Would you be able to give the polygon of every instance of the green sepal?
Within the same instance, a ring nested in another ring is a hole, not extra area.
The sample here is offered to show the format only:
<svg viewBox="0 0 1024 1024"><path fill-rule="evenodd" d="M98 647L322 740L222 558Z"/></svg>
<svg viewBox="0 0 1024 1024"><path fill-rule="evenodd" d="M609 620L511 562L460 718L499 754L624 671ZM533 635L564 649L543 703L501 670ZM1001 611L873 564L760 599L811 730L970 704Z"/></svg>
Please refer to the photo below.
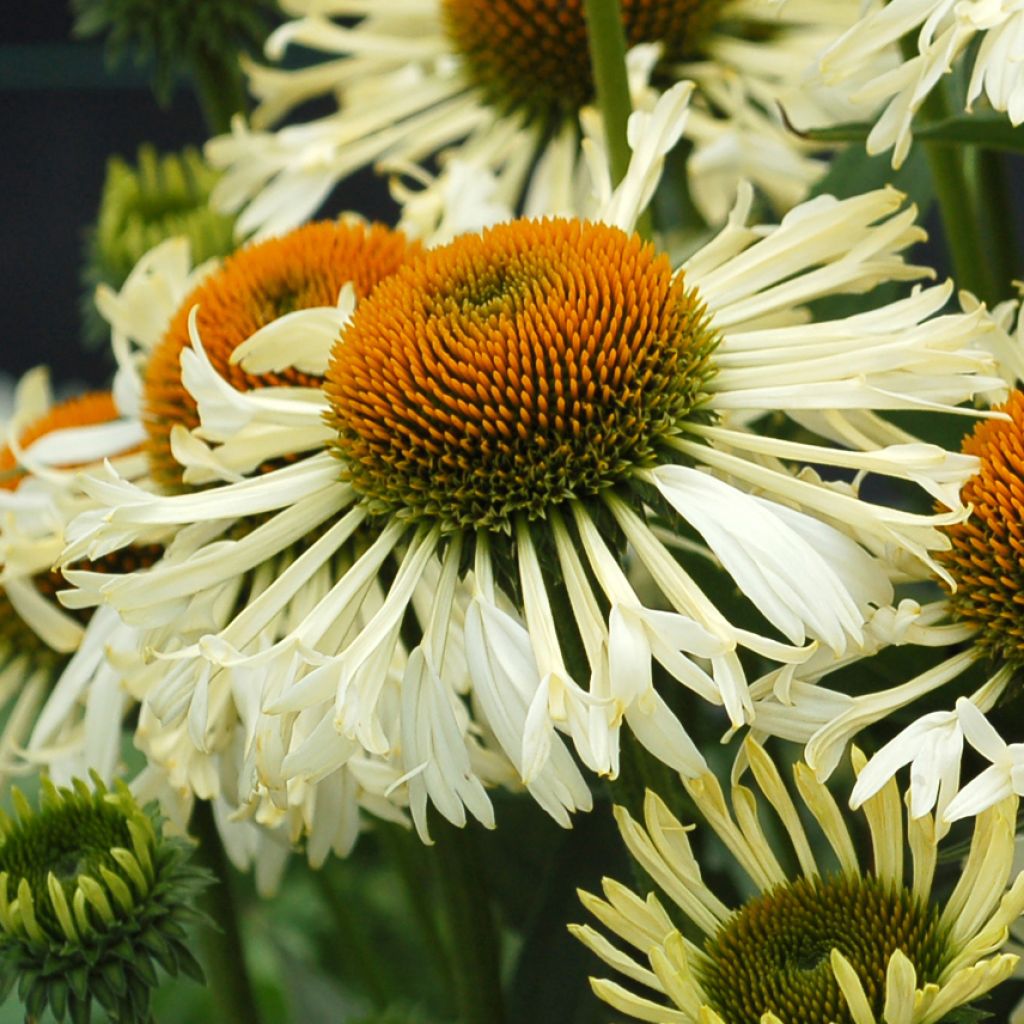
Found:
<svg viewBox="0 0 1024 1024"><path fill-rule="evenodd" d="M0 1005L5 1001L13 988L18 976L15 970L9 965L0 961Z"/></svg>
<svg viewBox="0 0 1024 1024"><path fill-rule="evenodd" d="M1006 115L997 113L971 114L966 113L914 127L914 139L953 145L966 145L1012 152L1024 152L1024 129L1013 126ZM849 122L843 124L800 131L796 133L809 141L832 143L839 142L864 143L874 126L872 122Z"/></svg>
<svg viewBox="0 0 1024 1024"><path fill-rule="evenodd" d="M50 982L49 993L49 1001L51 1009L55 1017L59 1020L63 1019L66 1012L69 994L68 986L64 981Z"/></svg>
<svg viewBox="0 0 1024 1024"><path fill-rule="evenodd" d="M82 999L78 998L72 994L68 1004L70 1017L72 1024L90 1024L91 1014L91 1003L89 999Z"/></svg>
<svg viewBox="0 0 1024 1024"><path fill-rule="evenodd" d="M995 1016L991 1012L972 1005L958 1007L942 1018L939 1024L976 1024L981 1021L989 1019Z"/></svg>
<svg viewBox="0 0 1024 1024"><path fill-rule="evenodd" d="M111 988L118 997L123 996L127 988L127 984L125 978L125 969L116 961L109 961L102 964L99 968L100 975Z"/></svg>
<svg viewBox="0 0 1024 1024"><path fill-rule="evenodd" d="M23 1001L25 1008L26 1016L34 1018L41 1016L47 1005L48 997L48 987L41 979L32 977Z"/></svg>
<svg viewBox="0 0 1024 1024"><path fill-rule="evenodd" d="M201 965L188 948L182 944L176 944L174 950L180 971L193 980L200 984L205 984L206 980L205 973Z"/></svg>
<svg viewBox="0 0 1024 1024"><path fill-rule="evenodd" d="M150 959L144 956L138 956L130 965L132 970L149 985L155 987L158 982L158 977L155 969Z"/></svg>

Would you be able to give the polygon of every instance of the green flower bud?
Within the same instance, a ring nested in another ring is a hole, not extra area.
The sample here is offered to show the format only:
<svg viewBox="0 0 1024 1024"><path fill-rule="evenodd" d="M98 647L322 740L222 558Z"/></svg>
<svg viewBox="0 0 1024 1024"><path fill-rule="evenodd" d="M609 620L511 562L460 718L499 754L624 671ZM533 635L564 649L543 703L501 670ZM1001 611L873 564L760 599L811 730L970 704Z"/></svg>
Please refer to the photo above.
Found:
<svg viewBox="0 0 1024 1024"><path fill-rule="evenodd" d="M234 216L216 212L209 207L209 197L219 176L191 146L178 153L158 154L152 145L141 145L134 166L117 156L109 158L97 220L86 236L82 307L87 341L99 344L110 332L94 306L95 288L102 283L118 290L141 257L158 244L176 235L188 238L193 264L227 255L234 250Z"/></svg>
<svg viewBox="0 0 1024 1024"><path fill-rule="evenodd" d="M0 1001L14 985L28 1015L36 1017L48 1008L59 1022L67 1016L75 1024L87 1024L94 1000L119 1024L148 1022L151 991L158 981L157 966L173 976L182 972L202 982L202 971L187 947L185 925L202 916L193 908L197 895L212 881L208 872L189 863L191 848L185 841L161 835L159 816L141 809L123 782L111 790L94 774L91 787L79 779L69 788L58 788L44 778L38 811L32 809L19 789L11 792L18 819L0 816Z"/></svg>

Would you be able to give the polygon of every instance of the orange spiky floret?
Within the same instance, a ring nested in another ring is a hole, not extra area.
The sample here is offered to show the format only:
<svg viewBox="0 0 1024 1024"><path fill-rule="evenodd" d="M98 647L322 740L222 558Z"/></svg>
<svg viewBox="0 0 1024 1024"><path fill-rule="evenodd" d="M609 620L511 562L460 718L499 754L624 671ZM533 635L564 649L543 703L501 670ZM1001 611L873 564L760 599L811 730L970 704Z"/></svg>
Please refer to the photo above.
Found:
<svg viewBox="0 0 1024 1024"><path fill-rule="evenodd" d="M360 305L332 353L325 387L346 475L376 509L437 518L449 526L502 527L516 510L536 519L553 503L596 493L636 467L653 461L653 445L701 401L711 369L709 357L717 342L698 295L673 274L668 258L640 239L607 225L551 219L503 224L479 235L466 235L404 267Z"/></svg>
<svg viewBox="0 0 1024 1024"><path fill-rule="evenodd" d="M351 281L358 299L367 296L378 283L419 250L418 244L408 242L404 235L382 226L318 221L282 236L244 248L226 260L223 266L201 283L183 302L147 365L144 395L144 420L148 436L146 447L153 479L169 490L182 489L182 468L170 452L170 431L176 424L191 429L200 424L195 402L181 384L180 351L190 344L188 322L191 309L198 304L197 323L203 345L214 368L237 390L274 386L319 387L320 378L294 370L258 375L248 374L229 360L234 350L257 330L288 312L312 307L336 305L341 287Z"/></svg>

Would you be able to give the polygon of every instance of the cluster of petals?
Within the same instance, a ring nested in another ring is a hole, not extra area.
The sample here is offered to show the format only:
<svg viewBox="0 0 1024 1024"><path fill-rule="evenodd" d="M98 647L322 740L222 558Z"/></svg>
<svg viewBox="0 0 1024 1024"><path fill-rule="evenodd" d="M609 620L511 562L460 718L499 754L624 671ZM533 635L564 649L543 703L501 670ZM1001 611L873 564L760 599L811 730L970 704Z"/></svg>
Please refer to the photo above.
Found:
<svg viewBox="0 0 1024 1024"><path fill-rule="evenodd" d="M782 866L779 848L769 841L758 807L768 804L782 828L771 834L788 836L800 878L813 881L825 876L827 869L819 864L800 812L805 809L819 826L845 880L874 879L890 892L906 889L922 908L929 905L938 856L938 834L930 816L904 818L899 791L893 780L861 806L870 831L873 865L869 872L860 863L851 833L833 796L804 763L794 765L794 780L803 808L798 809L777 767L759 745L748 739L742 753L761 794L742 784L732 786L732 811L718 782L710 772L685 784L690 798L756 891L770 898L795 882ZM940 910L939 926L947 947L940 974L933 981L920 978L903 948L897 948L875 977L862 977L839 948L833 948L828 960L850 1018L858 1024L934 1024L956 1008L979 997L1013 973L1018 957L998 951L1024 907L1024 873L1013 879L1015 797L1009 796L978 817L969 853L955 889ZM709 947L684 936L656 893L642 899L623 884L605 878L602 897L582 892L583 904L622 945L589 924L571 926L575 935L631 986L609 978L591 979L595 993L617 1010L635 1019L683 1024L726 1024L702 983L709 963ZM659 797L649 791L644 805L645 829L620 807L615 813L629 853L679 912L711 943L737 914L705 883L687 831ZM781 965L773 987L777 998L801 1000L804 972ZM884 929L889 921L849 921L836 941L852 941L857 928ZM762 1024L781 1024L779 1017L767 1007L759 1018ZM878 1014L868 996L881 988L882 1013ZM905 880L906 844L911 853L912 875ZM865 758L854 749L854 770L862 770ZM766 904L761 920L772 913Z"/></svg>
<svg viewBox="0 0 1024 1024"><path fill-rule="evenodd" d="M164 497L108 471L83 477L82 486L99 507L76 521L63 561L95 557L142 539L162 539L168 550L161 563L141 574L101 574L67 568L69 606L107 605L144 633L148 664L134 683L146 720L174 753L164 763L196 764L198 774L181 776L204 795L220 792L202 758L229 747L238 751L232 798L258 820L321 820L313 805L358 790L364 803L386 814L388 800L407 801L424 836L428 802L457 825L471 815L491 825L490 785L520 783L563 825L571 811L589 806L589 791L568 744L591 771L614 776L623 723L656 756L691 778L705 771L704 758L652 680L655 661L690 694L721 708L733 728L751 723L755 711L739 653L744 648L791 668L828 650L834 658L864 646L868 620L892 599L891 574L900 558L937 568L930 553L944 542L938 527L963 517L956 494L974 462L932 445L890 442L877 410L949 409L1004 386L979 338L992 328L984 310L944 315L949 286L919 288L908 298L840 320L811 322L805 304L826 294L868 291L880 282L924 276L899 254L922 235L898 193L887 189L842 201L824 195L794 209L777 226L748 227L751 193L743 188L725 229L678 269L704 302L720 337L702 421L680 423L669 462L639 468L600 499L670 609L646 606L614 556L587 503L568 500L547 519L587 665L570 673L529 524L513 520L520 604L499 586L489 533L375 519L372 541L354 553L349 541L367 526L369 513L325 449L258 476L246 475L275 453L287 456L296 430L322 433L326 396L307 389L236 391L211 367L193 319L192 345L182 353L182 380L200 408L201 428L177 434L175 452L195 480L224 482L201 492ZM763 636L730 622L693 580L651 523L622 497L633 487L653 490L692 527L776 634ZM264 328L232 356L252 372L283 369L298 351L308 372L326 369L332 338L295 313L283 329ZM912 481L949 510L920 516L873 503L796 467L807 462ZM639 145L629 175L605 203L603 218L628 232L652 189L671 131L652 154ZM783 413L815 428L823 443L794 443L766 437L748 426L765 413ZM636 124L658 124L665 107L686 103L679 87ZM261 524L238 539L229 534L233 522L256 515ZM336 319L342 330L355 301L343 288ZM401 629L411 611L423 637L407 645ZM230 613L243 577L251 589L244 609Z"/></svg>
<svg viewBox="0 0 1024 1024"><path fill-rule="evenodd" d="M850 101L872 108L883 107L867 139L868 153L878 153L893 148L893 167L901 166L911 146L913 119L933 90L943 88L943 79L973 42L980 37L973 61L965 99L968 112L983 94L993 109L1006 113L1014 127L1024 120L1024 6L1020 0L894 0L864 16L829 47L819 60L823 80L835 84L856 80ZM859 84L864 65L915 31L913 55L866 84Z"/></svg>
<svg viewBox="0 0 1024 1024"><path fill-rule="evenodd" d="M238 229L243 235L280 233L312 216L338 182L369 165L411 176L422 188L398 185L397 194L406 206L443 208L445 195L460 190L464 221L484 216L492 203L532 215L568 213L585 187L578 120L567 118L548 139L546 119L518 109L498 110L475 82L446 30L443 0L290 0L283 7L297 18L280 26L267 40L267 57L278 62L292 45L324 55L323 61L295 70L246 62L250 90L259 102L249 123L238 117L229 133L210 140L206 157L225 173L213 196L214 205L239 213ZM850 117L851 108L838 92L808 84L806 72L819 52L859 18L860 0L834 0L827 7L805 1L766 5L758 0L725 0L695 60L660 62L660 40L641 42L629 55L629 74L635 109L651 109L659 93L647 83L656 64L671 80L694 80L700 97L686 132L695 149L687 165L692 196L708 222L716 226L726 218L741 178L754 182L781 212L799 202L826 168L808 143L786 129L778 112L783 108L802 128ZM325 94L338 101L337 111L314 120L271 128L296 107ZM462 186L464 164L495 176L497 189L474 204ZM435 178L418 167L436 152L442 152L442 170ZM755 41L730 26L752 24L760 30ZM356 24L334 22L331 16L360 17ZM868 66L885 66L889 54Z"/></svg>

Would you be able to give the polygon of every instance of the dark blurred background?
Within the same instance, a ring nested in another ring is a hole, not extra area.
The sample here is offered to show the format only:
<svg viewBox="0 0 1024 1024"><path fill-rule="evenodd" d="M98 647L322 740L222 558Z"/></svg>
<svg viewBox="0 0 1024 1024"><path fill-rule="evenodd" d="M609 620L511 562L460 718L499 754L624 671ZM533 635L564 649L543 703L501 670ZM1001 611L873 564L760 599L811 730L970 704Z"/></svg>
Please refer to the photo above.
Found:
<svg viewBox="0 0 1024 1024"><path fill-rule="evenodd" d="M134 163L139 144L151 141L159 151L177 150L189 143L200 148L208 134L198 104L186 84L179 84L167 108L160 108L150 89L147 70L124 60L114 68L104 58L102 39L75 40L71 34L73 20L68 0L40 0L34 3L4 3L0 43L0 126L4 148L3 183L0 189L0 268L5 326L0 347L0 371L15 377L41 362L51 365L55 381L102 385L108 380L110 365L101 351L89 351L81 343L80 280L84 231L95 218L108 157L116 154ZM392 216L385 185L368 172L350 180L345 189L346 205L377 217Z"/></svg>

